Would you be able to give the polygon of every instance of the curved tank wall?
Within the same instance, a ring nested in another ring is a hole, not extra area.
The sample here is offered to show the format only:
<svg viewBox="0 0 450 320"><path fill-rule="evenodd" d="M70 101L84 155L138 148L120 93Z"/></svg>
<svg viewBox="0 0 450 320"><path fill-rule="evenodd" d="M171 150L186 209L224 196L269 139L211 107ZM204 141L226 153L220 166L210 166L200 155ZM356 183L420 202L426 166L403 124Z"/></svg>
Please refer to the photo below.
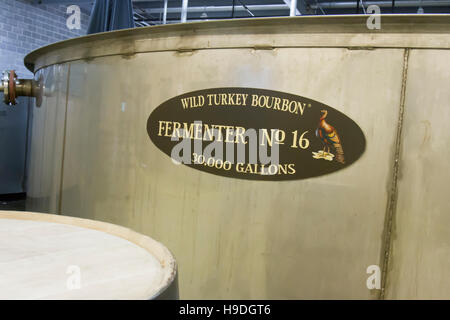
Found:
<svg viewBox="0 0 450 320"><path fill-rule="evenodd" d="M366 29L366 17L311 17L210 22L136 29L96 35L63 42L37 50L25 58L27 66L45 79L46 95L40 108L34 108L27 209L93 219L124 225L165 243L178 259L180 298L289 299L293 298L356 299L399 298L450 298L450 236L448 232L450 204L446 186L450 177L447 123L450 119L450 18L443 16L382 16L380 31ZM310 98L338 110L358 124L365 136L366 150L357 161L343 170L309 179L282 181L257 181L218 176L173 163L150 139L146 128L148 116L167 99L198 90L227 87L268 89ZM381 268L381 289L369 289L367 268L374 265Z"/></svg>

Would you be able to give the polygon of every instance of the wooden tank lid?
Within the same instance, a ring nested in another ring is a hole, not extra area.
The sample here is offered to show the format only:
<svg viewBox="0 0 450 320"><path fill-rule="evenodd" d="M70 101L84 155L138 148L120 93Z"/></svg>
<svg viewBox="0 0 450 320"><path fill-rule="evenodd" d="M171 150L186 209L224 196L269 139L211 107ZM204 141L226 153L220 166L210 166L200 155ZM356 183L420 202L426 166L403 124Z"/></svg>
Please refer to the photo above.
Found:
<svg viewBox="0 0 450 320"><path fill-rule="evenodd" d="M171 284L176 274L176 263L169 250L157 241L126 228L102 222L56 215L11 211L0 211L0 299L149 299L154 298Z"/></svg>

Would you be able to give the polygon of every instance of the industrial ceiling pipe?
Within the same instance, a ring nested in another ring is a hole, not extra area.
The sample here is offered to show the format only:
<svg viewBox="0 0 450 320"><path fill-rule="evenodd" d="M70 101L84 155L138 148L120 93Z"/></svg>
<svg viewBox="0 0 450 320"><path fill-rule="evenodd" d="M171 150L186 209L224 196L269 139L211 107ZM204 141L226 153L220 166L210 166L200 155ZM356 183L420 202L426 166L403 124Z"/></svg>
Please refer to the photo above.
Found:
<svg viewBox="0 0 450 320"><path fill-rule="evenodd" d="M184 23L185 23L187 19L188 5L188 0L183 0L182 5L181 18L181 22Z"/></svg>
<svg viewBox="0 0 450 320"><path fill-rule="evenodd" d="M416 0L406 0L404 1L395 2L395 7L414 7L425 6L429 7L436 6L450 6L450 0L430 0L423 2ZM326 2L314 4L310 5L312 9L322 8L327 9L337 9L354 8L356 2L352 1L347 1L345 2ZM372 5L376 5L380 7L392 7L392 0L388 1L365 1L366 6Z"/></svg>
<svg viewBox="0 0 450 320"><path fill-rule="evenodd" d="M164 0L163 18L163 24L166 24L167 22L167 12L168 4L168 0Z"/></svg>
<svg viewBox="0 0 450 320"><path fill-rule="evenodd" d="M429 7L444 6L450 6L450 0L430 0L423 2L416 0L407 0L395 3L395 7L414 7L425 6ZM326 9L338 9L355 8L355 1L347 1L343 2L327 2L311 4L311 9L317 9L321 8ZM216 12L231 11L233 10L233 6L201 6L196 7L188 7L186 11L189 13ZM291 9L288 4L274 4L270 5L248 5L246 6L249 10L254 11L281 10ZM377 5L381 7L392 7L392 0L387 0L385 1L364 1L364 5ZM164 8L150 8L146 10L151 14L159 14L164 12ZM179 13L182 11L182 7L174 7L170 8L167 8L167 13ZM234 11L247 11L245 7L241 5L236 5Z"/></svg>
<svg viewBox="0 0 450 320"><path fill-rule="evenodd" d="M289 6L285 4L276 4L272 5L249 5L244 7L243 5L235 5L235 11L255 11L278 10L289 10ZM215 12L232 11L232 6L203 6L199 7L187 7L187 13ZM163 12L164 8L152 8L145 10L151 14L159 14ZM167 13L179 13L182 11L182 7L167 8Z"/></svg>
<svg viewBox="0 0 450 320"><path fill-rule="evenodd" d="M296 16L297 6L297 0L291 0L290 9L290 16Z"/></svg>

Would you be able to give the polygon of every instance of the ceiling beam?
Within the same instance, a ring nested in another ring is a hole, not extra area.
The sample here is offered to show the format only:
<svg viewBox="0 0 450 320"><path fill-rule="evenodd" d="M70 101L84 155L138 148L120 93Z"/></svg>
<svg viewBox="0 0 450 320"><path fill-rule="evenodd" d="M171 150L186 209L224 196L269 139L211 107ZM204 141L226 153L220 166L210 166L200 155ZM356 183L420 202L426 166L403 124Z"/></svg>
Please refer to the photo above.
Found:
<svg viewBox="0 0 450 320"><path fill-rule="evenodd" d="M200 22L218 20L225 20L230 19L228 15L227 17L209 17L205 19L199 18L189 18L188 17L187 22ZM167 19L167 24L176 24L180 23L180 19L179 18L175 18L173 19ZM148 21L155 24L155 25L159 25L163 23L162 22L158 20L154 19L155 20L149 19L147 19L143 21ZM285 16L271 16L274 17L287 17ZM243 18L234 18L237 19L245 19Z"/></svg>
<svg viewBox="0 0 450 320"><path fill-rule="evenodd" d="M70 4L70 5L74 4L91 3L95 2L95 0L76 0L78 1L70 0L34 0L33 3L38 4L45 4L43 5L51 4L49 5L58 4Z"/></svg>
<svg viewBox="0 0 450 320"><path fill-rule="evenodd" d="M200 6L196 7L188 7L188 12L191 13L216 12L228 12L232 10L232 6ZM278 10L289 10L289 7L285 4L273 4L271 5L248 5L247 8L251 11L257 11ZM159 14L163 12L163 8L146 8L146 11L152 14ZM167 9L167 13L180 13L182 9L181 7L173 7ZM235 5L235 11L246 11L246 9L241 5Z"/></svg>

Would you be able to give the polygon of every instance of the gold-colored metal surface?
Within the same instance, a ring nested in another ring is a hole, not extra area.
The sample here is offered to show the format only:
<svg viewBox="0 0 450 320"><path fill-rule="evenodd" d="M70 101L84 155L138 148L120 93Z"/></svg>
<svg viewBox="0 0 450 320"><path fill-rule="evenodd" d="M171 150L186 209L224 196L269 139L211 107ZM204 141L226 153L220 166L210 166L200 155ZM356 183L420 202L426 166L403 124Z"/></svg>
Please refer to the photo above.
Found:
<svg viewBox="0 0 450 320"><path fill-rule="evenodd" d="M450 299L450 236L448 229L450 222L450 199L447 192L450 179L449 160L450 154L448 128L450 117L450 51L440 50L413 50L410 55L405 104L403 138L401 149L398 201L393 230L392 257L388 274L386 299Z"/></svg>
<svg viewBox="0 0 450 320"><path fill-rule="evenodd" d="M45 79L49 87L53 86L54 90L42 98L43 108L33 108L31 128L31 140L27 195L27 205L35 211L57 213L59 204L63 152L64 146L64 136L66 108L68 65L55 65L39 71L35 75L36 81L41 76Z"/></svg>
<svg viewBox="0 0 450 320"><path fill-rule="evenodd" d="M18 82L16 86L16 92L17 96L31 96L35 95L32 93L34 92L33 87L33 81L30 79L18 79Z"/></svg>
<svg viewBox="0 0 450 320"><path fill-rule="evenodd" d="M446 225L447 198L432 195L430 190L445 190L445 182L450 178L439 153L450 139L440 131L435 144L418 142L428 120L444 128L448 108L449 16L383 16L381 32L367 30L363 17L295 18L202 23L130 30L75 39L38 50L26 58L27 65L44 76L46 87L54 86L53 94L43 98L43 107L34 112L28 209L101 220L126 226L145 234L151 234L170 248L180 263L180 298L326 298L377 299L381 291L367 289L367 266L383 264L386 251L393 250L389 265L386 297L450 297L450 284L436 280L450 277L443 263L449 259L448 237L439 227ZM275 90L307 97L324 103L344 113L359 125L366 137L366 151L358 161L343 170L313 179L280 182L243 180L217 176L175 164L149 140L146 129L147 118L154 109L168 99L187 92L218 87L245 87ZM393 183L398 180L398 205L393 208L394 230L387 230L386 220ZM405 91L404 132L398 136L400 108ZM412 151L403 151L398 176L393 174L399 145ZM429 258L434 262L423 262L414 253L416 249ZM437 276L429 282L423 268L430 268ZM423 212L429 210L423 232L419 232ZM385 247L385 234L393 231L392 244ZM405 66L405 48L410 48L410 62ZM406 271L412 260L416 263L411 274ZM440 169L439 177L434 175L434 162ZM439 248L440 259L432 252L433 246ZM416 197L421 188L428 188L423 193L424 198ZM404 84L405 68L409 69L405 89Z"/></svg>
<svg viewBox="0 0 450 320"><path fill-rule="evenodd" d="M95 59L87 65L83 61L71 63L61 201L61 213L93 218L125 225L147 234L152 233L172 249L180 262L180 295L189 298L376 298L376 293L367 289L365 271L368 265L379 263L382 230L387 193L381 186L387 186L391 162L389 152L379 154L379 150L394 143L397 108L399 98L403 50L353 51L342 49L279 49L275 51L259 51L235 49L204 51L186 55L175 53L147 53L127 60L119 56ZM302 94L329 104L348 115L360 125L370 142L365 154L358 162L341 172L311 180L274 183L261 183L218 177L175 165L151 143L146 131L146 119L155 107L172 96L204 87L245 86L266 88ZM314 85L303 68L306 64L310 70L316 70L315 79L326 79L327 87ZM391 90L382 94L371 89L378 82L387 82ZM119 81L124 74L131 74L140 81L136 83ZM351 275L352 279L345 277L336 277L336 269ZM348 74L357 67L362 73ZM372 75L370 81L365 81L367 73ZM383 127L377 125L381 120Z"/></svg>

